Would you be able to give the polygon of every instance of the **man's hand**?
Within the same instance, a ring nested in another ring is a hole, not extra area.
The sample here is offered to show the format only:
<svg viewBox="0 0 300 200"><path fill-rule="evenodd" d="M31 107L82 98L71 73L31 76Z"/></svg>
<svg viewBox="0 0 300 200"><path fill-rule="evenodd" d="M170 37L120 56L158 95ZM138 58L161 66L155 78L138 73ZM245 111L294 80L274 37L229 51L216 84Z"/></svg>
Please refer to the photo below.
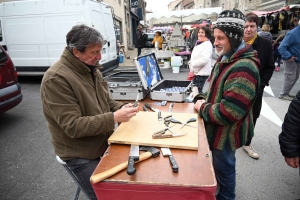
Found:
<svg viewBox="0 0 300 200"><path fill-rule="evenodd" d="M205 100L197 100L196 105L195 103L194 107L199 113L201 107L204 102L205 104Z"/></svg>
<svg viewBox="0 0 300 200"><path fill-rule="evenodd" d="M136 114L139 110L139 104L137 107L133 107L133 105L134 104L130 103L125 105L120 109L115 112L114 113L114 122L125 122L129 121L132 117L136 115Z"/></svg>
<svg viewBox="0 0 300 200"><path fill-rule="evenodd" d="M287 61L293 61L298 58L293 56Z"/></svg>
<svg viewBox="0 0 300 200"><path fill-rule="evenodd" d="M285 161L287 164L288 165L294 168L298 168L299 166L299 157L291 158L289 158L285 157Z"/></svg>

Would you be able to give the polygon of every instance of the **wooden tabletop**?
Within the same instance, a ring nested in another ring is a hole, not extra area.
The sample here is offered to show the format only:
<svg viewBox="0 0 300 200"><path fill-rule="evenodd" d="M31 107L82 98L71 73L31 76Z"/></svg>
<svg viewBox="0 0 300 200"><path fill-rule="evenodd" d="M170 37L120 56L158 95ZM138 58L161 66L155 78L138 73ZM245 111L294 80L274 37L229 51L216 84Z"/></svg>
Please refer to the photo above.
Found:
<svg viewBox="0 0 300 200"><path fill-rule="evenodd" d="M189 187L213 188L213 193L216 188L216 181L212 165L212 157L208 145L205 131L204 124L201 118L198 118L199 126L199 146L198 151L191 150L171 149L172 152L179 167L179 173L172 172L171 166L168 157L163 157L162 153L161 155L155 158L150 158L135 165L136 169L136 173L130 177L124 170L105 180L94 185L102 186L100 184L111 183L120 183L147 184ZM130 145L111 144L104 157L103 157L93 174L97 174L105 171L123 162L127 162L130 148ZM190 103L175 103L172 112L181 113L196 113L194 109L194 104ZM139 107L142 113L142 107L146 101L153 107L160 109L162 111L168 112L170 102L165 106L155 106L153 102L151 103L147 100L142 102L141 102Z"/></svg>

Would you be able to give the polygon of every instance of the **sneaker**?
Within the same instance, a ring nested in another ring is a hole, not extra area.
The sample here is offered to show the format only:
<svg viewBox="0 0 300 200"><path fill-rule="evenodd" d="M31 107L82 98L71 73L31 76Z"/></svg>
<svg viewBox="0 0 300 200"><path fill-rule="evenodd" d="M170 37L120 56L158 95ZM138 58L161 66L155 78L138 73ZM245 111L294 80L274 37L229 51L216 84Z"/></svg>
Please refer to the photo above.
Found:
<svg viewBox="0 0 300 200"><path fill-rule="evenodd" d="M295 95L288 94L289 97L294 98L295 98Z"/></svg>
<svg viewBox="0 0 300 200"><path fill-rule="evenodd" d="M247 146L243 146L243 149L247 152L250 157L255 159L259 159L259 156L251 145Z"/></svg>
<svg viewBox="0 0 300 200"><path fill-rule="evenodd" d="M280 70L280 67L276 67L275 70L277 72L281 71Z"/></svg>
<svg viewBox="0 0 300 200"><path fill-rule="evenodd" d="M290 97L289 95L284 95L286 96L279 96L279 99L291 101L295 98Z"/></svg>

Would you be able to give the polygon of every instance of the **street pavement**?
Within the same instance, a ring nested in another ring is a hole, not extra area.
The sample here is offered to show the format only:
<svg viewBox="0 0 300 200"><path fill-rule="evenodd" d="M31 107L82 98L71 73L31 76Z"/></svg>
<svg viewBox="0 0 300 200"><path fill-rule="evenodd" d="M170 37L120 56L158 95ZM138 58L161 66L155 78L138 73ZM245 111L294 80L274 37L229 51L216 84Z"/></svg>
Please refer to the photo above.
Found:
<svg viewBox="0 0 300 200"><path fill-rule="evenodd" d="M44 199L48 200L57 199L72 199L76 189L76 185L69 176L61 165L56 161L54 151L51 142L46 120L43 116L39 91L40 87L41 77L20 77L19 80L22 86L23 100L17 107L5 113L0 115L0 200L23 199ZM280 152L278 141L278 135L281 131L281 127L278 124L278 120L283 121L286 112L290 103L291 102L278 99L278 95L281 88L283 77L283 69L279 72L274 72L273 76L270 82L270 88L274 95L265 92L263 98L266 104L264 106L265 114L258 119L255 129L255 136L252 143L254 147L260 156L259 160L255 160L251 158L241 149L237 150L236 154L237 164L237 182L236 191L238 200L251 200L255 199L270 200L293 200L300 199L300 182L299 169L294 169L287 166ZM169 79L186 80L187 74L186 70L174 75L171 69L161 69L165 79ZM133 64L132 59L136 54L136 50L127 52L126 56L131 59L125 59L123 64L114 71L133 69ZM300 81L299 79L291 93L295 95L300 88ZM87 198L81 193L80 198L82 200ZM204 89L207 89L207 83Z"/></svg>

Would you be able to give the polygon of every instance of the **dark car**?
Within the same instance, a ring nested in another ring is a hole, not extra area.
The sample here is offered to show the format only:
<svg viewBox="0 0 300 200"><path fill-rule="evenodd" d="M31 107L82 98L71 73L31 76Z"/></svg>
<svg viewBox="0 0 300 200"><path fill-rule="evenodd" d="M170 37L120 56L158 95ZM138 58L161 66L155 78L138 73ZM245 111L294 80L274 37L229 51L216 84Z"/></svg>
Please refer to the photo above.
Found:
<svg viewBox="0 0 300 200"><path fill-rule="evenodd" d="M0 44L0 113L3 113L13 108L19 104L22 100L21 87L19 83L18 82L18 75L15 67L12 61L9 56Z"/></svg>
<svg viewBox="0 0 300 200"><path fill-rule="evenodd" d="M154 40L155 33L146 33L143 35L144 39L144 48L154 48L154 44L152 44L153 38Z"/></svg>

